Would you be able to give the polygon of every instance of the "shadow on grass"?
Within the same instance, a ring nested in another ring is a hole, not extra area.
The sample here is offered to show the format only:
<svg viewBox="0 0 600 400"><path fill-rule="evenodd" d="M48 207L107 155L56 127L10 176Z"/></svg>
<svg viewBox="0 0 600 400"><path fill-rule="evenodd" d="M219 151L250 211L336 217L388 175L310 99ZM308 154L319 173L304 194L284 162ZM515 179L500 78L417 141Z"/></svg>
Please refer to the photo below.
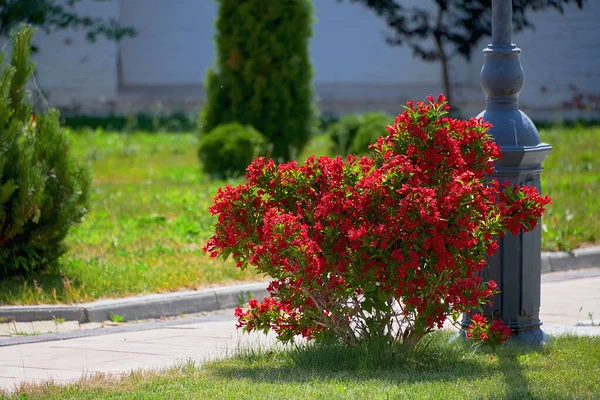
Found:
<svg viewBox="0 0 600 400"><path fill-rule="evenodd" d="M533 398L530 392L528 382L524 374L523 369L518 361L518 354L513 351L508 351L499 356L500 368L499 368L503 375L505 390L505 398L510 399L524 399Z"/></svg>
<svg viewBox="0 0 600 400"><path fill-rule="evenodd" d="M525 355L538 353L549 354L552 347L529 346L516 343L512 343L504 347L502 351L498 352L499 368L503 376L505 391L505 399L531 399L535 397L532 391L523 366L519 359L520 355Z"/></svg>
<svg viewBox="0 0 600 400"><path fill-rule="evenodd" d="M480 393L484 397L488 395L509 399L519 399L532 398L533 393L540 390L540 385L528 379L528 371L521 356L527 354L545 356L547 350L512 344L506 345L495 351L484 349L473 350L469 342L462 340L451 340L452 334L444 332L439 332L424 339L424 343L411 355L393 354L388 347L383 346L371 348L353 349L339 345L311 345L272 351L246 351L233 358L207 365L207 371L210 375L227 380L245 379L252 382L279 385L283 384L342 383L353 386L372 382L378 387L394 387L426 393L440 395L445 391L460 388L454 395L468 397L476 394L479 386L492 387L491 392L487 394ZM427 392L433 387L433 392Z"/></svg>
<svg viewBox="0 0 600 400"><path fill-rule="evenodd" d="M503 366L486 362L487 358L473 351L469 344L459 340L451 341L452 334L441 332L426 338L413 354L406 355L385 345L378 345L356 349L337 344L309 345L272 351L257 351L247 350L224 362L218 362L207 366L209 372L216 376L227 379L238 379L243 378L259 382L274 383L303 383L316 380L323 381L338 380L359 382L376 381L393 385L426 382L450 382L454 383L458 380L470 381L498 374Z"/></svg>

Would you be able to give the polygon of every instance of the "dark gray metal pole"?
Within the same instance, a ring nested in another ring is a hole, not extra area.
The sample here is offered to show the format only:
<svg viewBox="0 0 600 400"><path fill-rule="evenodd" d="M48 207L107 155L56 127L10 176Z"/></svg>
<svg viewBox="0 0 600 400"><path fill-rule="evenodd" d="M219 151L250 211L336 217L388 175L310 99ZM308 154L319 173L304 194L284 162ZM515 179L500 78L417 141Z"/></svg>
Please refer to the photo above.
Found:
<svg viewBox="0 0 600 400"><path fill-rule="evenodd" d="M512 0L492 0L492 43L483 51L486 59L481 72L481 84L486 97L486 109L478 116L494 125L490 132L499 147L504 157L495 163L495 176L501 182L508 182L521 185L529 185L541 190L540 177L542 169L541 165L552 149L548 144L541 143L538 132L532 121L518 108L518 97L523 85L523 72L519 57L521 50L512 43L511 37L512 15ZM499 240L499 251L493 256L488 258L488 265L481 274L483 278L496 280L502 293L494 296L492 306L483 308L488 320L500 318L510 327L516 340L532 344L542 344L550 340L540 327L542 323L539 318L541 281L541 231L539 225L534 231L517 235L508 235ZM470 320L465 316L462 322L463 329L469 326Z"/></svg>

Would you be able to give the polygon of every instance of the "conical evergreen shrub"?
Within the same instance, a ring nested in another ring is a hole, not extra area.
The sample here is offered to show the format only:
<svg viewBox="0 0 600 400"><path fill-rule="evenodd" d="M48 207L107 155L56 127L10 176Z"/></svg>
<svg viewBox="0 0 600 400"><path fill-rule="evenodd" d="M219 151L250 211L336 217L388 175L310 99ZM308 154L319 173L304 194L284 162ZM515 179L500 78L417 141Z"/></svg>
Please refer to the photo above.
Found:
<svg viewBox="0 0 600 400"><path fill-rule="evenodd" d="M312 34L312 0L265 1L261 0L218 0L219 10L216 26L217 30L216 39L217 58L215 68L209 70L205 80L207 101L202 110L200 120L202 133L207 134L220 124L237 122L243 125L250 125L263 134L273 146L271 157L280 160L288 160L305 145L313 128L315 111L313 106L312 69L309 56L309 40Z"/></svg>
<svg viewBox="0 0 600 400"><path fill-rule="evenodd" d="M70 226L80 221L87 211L88 192L91 179L88 169L78 163L71 155L65 132L59 127L59 114L55 109L43 114L33 115L26 85L35 67L30 60L30 48L33 30L25 25L12 35L12 54L10 63L4 63L4 55L0 54L1 69L0 74L0 279L17 274L26 274L54 263L65 250L63 242Z"/></svg>

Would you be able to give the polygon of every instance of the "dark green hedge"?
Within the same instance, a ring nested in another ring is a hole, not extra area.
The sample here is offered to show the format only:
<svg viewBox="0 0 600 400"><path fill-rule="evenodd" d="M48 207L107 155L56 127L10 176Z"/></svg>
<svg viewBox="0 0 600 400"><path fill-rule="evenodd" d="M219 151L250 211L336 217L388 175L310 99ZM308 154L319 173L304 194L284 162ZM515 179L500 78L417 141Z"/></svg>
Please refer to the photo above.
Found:
<svg viewBox="0 0 600 400"><path fill-rule="evenodd" d="M207 134L201 137L198 154L203 166L204 172L214 178L218 178L233 177L243 175L246 168L254 158L260 155L266 155L268 148L268 144L264 136L251 126L244 126L238 123L227 123L219 126Z"/></svg>
<svg viewBox="0 0 600 400"><path fill-rule="evenodd" d="M332 149L334 153L341 155L354 154L365 154L368 150L368 144L376 141L378 137L387 135L386 126L394 123L394 117L385 113L377 112L372 112L363 114L348 114L343 116L336 122L330 125L326 133L331 137L334 148Z"/></svg>
<svg viewBox="0 0 600 400"><path fill-rule="evenodd" d="M312 69L309 57L309 39L312 34L312 2L308 0L267 1L263 0L218 0L219 6L216 41L217 53L217 65L208 71L205 81L207 100L201 114L201 130L205 133L224 123L235 122L252 126L262 133L273 146L273 158L280 160L288 160L304 146L310 135L314 125Z"/></svg>

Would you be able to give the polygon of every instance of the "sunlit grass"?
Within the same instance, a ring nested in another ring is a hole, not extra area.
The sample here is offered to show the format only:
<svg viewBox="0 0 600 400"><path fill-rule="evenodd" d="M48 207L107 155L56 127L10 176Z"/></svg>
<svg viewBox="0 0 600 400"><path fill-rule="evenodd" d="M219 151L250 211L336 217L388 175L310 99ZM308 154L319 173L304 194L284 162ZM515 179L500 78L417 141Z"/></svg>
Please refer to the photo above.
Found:
<svg viewBox="0 0 600 400"><path fill-rule="evenodd" d="M553 202L548 208L543 220L543 248L548 251L559 250L570 250L589 244L599 244L600 238L600 126L593 127L581 127L542 129L540 133L542 140L552 145L553 149L544 164L544 170L542 174L542 186L545 193L549 194Z"/></svg>

